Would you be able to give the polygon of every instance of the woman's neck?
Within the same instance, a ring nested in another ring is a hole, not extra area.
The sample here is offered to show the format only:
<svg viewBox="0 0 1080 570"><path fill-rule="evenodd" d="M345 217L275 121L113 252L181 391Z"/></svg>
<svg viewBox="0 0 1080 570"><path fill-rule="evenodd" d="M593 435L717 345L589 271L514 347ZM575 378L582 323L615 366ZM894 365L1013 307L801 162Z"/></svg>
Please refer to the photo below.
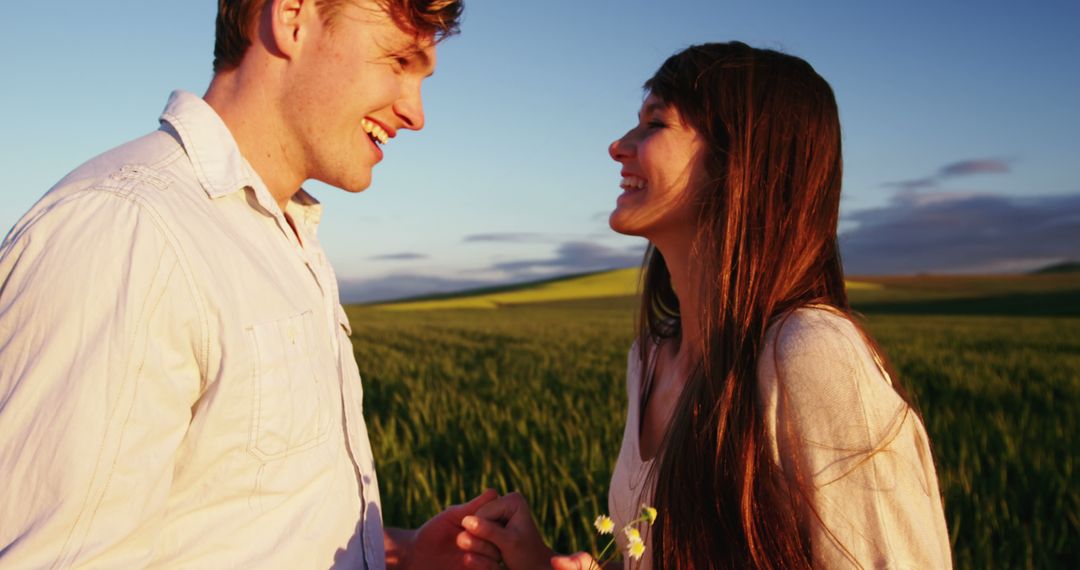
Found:
<svg viewBox="0 0 1080 570"><path fill-rule="evenodd" d="M678 360L685 364L691 363L700 351L699 344L703 334L701 327L701 309L697 292L701 277L693 273L693 261L690 247L681 247L664 249L657 245L663 256L671 277L671 283L676 296L679 300L680 330L678 352Z"/></svg>

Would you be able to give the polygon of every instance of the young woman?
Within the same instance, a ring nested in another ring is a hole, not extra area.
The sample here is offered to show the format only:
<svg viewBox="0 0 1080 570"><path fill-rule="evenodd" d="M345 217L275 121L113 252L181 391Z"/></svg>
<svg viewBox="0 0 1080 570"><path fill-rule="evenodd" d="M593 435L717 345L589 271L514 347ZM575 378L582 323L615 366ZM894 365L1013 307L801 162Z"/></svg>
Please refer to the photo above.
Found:
<svg viewBox="0 0 1080 570"><path fill-rule="evenodd" d="M610 146L611 157L622 165L622 193L609 220L614 231L648 238L638 341L630 352L627 379L629 415L608 498L616 530L637 517L644 502L660 513L653 527L641 526L647 553L633 568L949 568L951 555L935 471L924 426L886 370L881 351L852 316L846 294L836 236L841 184L841 131L833 91L808 63L795 57L734 42L694 46L669 58L645 86L647 94L634 127ZM585 553L558 558L541 542L522 497L510 494L463 521L466 530L499 546L508 567L588 568L595 562Z"/></svg>

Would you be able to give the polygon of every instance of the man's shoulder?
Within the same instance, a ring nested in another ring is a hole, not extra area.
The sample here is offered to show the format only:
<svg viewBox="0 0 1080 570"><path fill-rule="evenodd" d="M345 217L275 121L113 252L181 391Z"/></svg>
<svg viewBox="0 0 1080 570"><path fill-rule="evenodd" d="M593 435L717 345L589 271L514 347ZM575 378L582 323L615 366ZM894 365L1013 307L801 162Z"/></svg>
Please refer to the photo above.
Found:
<svg viewBox="0 0 1080 570"><path fill-rule="evenodd" d="M153 178L144 175L155 173L162 177L170 173L174 177L178 160L184 157L184 150L174 137L163 130L157 130L109 150L87 161L73 170L63 178L50 190L49 194L61 194L74 192L81 189L98 187L134 189L131 181L141 179L153 186Z"/></svg>
<svg viewBox="0 0 1080 570"><path fill-rule="evenodd" d="M185 202L198 195L190 191L200 185L183 148L174 136L162 128L109 150L87 161L74 169L48 190L12 229L12 234L18 233L20 229L43 218L53 217L84 202L105 199L127 201L138 205L139 209L166 215L171 210L183 211L187 209Z"/></svg>

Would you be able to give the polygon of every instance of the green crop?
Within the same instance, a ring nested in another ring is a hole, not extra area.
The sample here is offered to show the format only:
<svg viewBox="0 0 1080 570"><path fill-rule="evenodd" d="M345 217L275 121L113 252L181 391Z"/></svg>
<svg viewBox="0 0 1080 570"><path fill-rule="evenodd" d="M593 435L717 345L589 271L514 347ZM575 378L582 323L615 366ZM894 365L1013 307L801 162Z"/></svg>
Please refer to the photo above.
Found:
<svg viewBox="0 0 1080 570"><path fill-rule="evenodd" d="M557 551L597 550L591 522L607 510L606 489L621 441L625 410L625 365L634 330L635 300L626 297L509 306L495 310L385 311L369 307L349 307L355 352L364 379L366 416L377 462L386 524L413 528L451 503L463 502L489 486L503 493L518 489L529 501L544 536ZM885 288L852 292L855 303L922 412L932 441L957 566L963 568L1080 568L1076 459L1080 382L1080 285L1076 277L1049 279L1034 277L973 280L928 278L886 281Z"/></svg>

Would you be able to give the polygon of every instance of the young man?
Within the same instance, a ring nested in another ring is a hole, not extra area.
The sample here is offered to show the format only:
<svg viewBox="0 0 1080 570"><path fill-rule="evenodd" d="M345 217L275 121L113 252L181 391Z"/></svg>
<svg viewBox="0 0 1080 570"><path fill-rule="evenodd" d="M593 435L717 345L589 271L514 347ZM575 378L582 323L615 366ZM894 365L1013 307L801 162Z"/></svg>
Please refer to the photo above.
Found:
<svg viewBox="0 0 1080 570"><path fill-rule="evenodd" d="M493 546L460 536L460 519L494 497L493 491L444 512L416 531L383 530L375 466L362 413L362 388L334 275L315 235L321 207L299 187L311 178L354 192L365 189L388 141L401 129L422 129L421 82L434 70L436 41L456 31L461 0L220 0L213 80L204 98L177 91L170 97L158 131L99 156L68 175L17 223L0 248L0 484L0 567L384 568L495 567Z"/></svg>

